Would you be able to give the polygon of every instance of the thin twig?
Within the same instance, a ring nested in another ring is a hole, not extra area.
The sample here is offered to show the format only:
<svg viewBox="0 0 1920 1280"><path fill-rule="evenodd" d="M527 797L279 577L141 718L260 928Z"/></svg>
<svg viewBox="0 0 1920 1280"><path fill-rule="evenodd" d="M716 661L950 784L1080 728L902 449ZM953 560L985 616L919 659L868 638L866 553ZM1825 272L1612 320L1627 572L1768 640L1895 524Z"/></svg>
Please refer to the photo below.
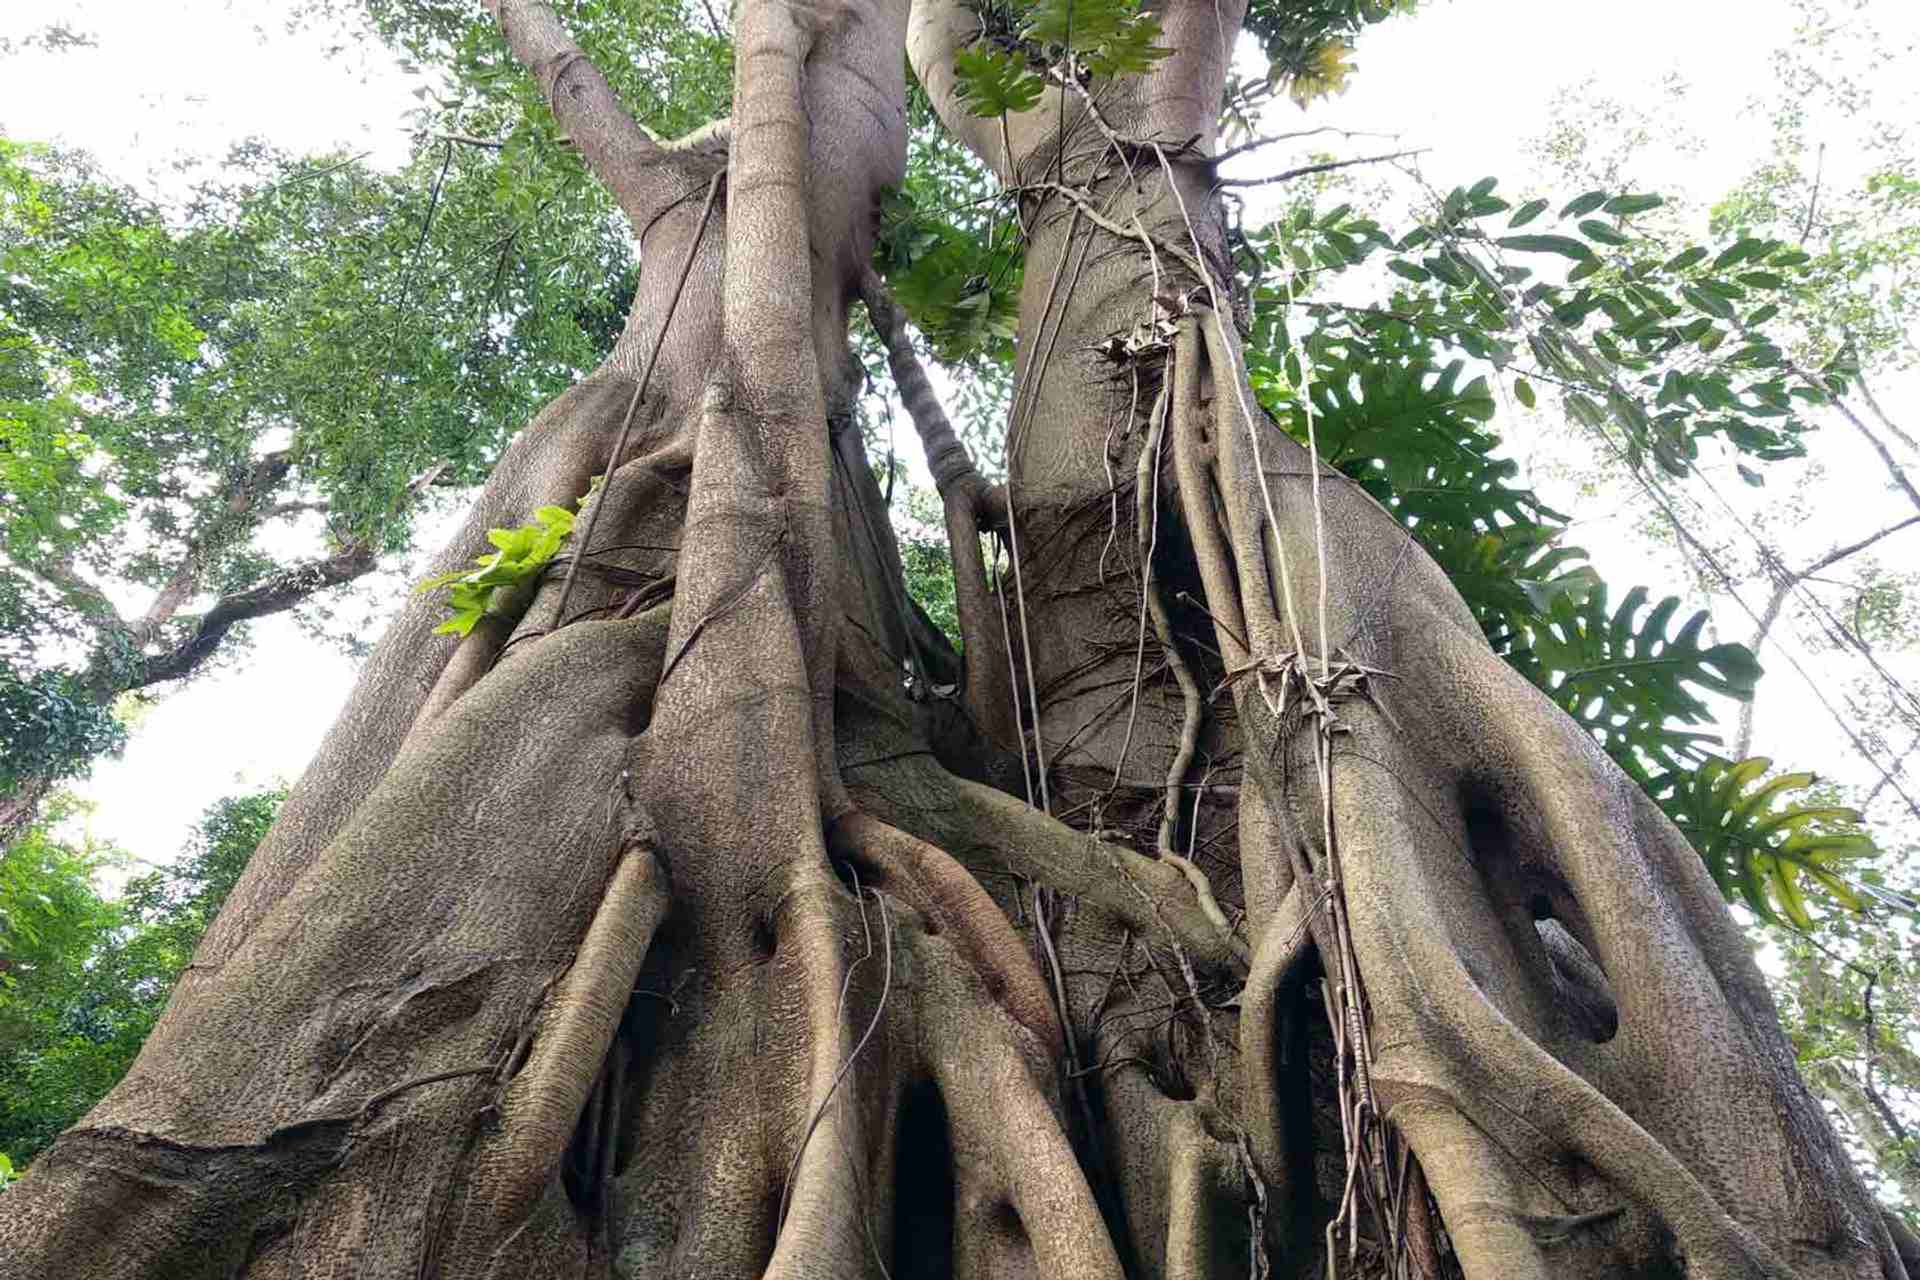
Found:
<svg viewBox="0 0 1920 1280"><path fill-rule="evenodd" d="M1396 139L1402 135L1387 132L1344 129L1332 126L1322 126L1317 128L1256 137L1246 142L1217 153L1211 157L1213 163L1217 165L1227 160L1279 142L1332 133L1348 138L1359 137L1372 137Z"/></svg>
<svg viewBox="0 0 1920 1280"><path fill-rule="evenodd" d="M1422 154L1431 149L1423 147L1364 157L1325 162L1294 168L1264 177L1243 179L1221 178L1216 180L1216 186L1222 187L1267 185L1288 181L1302 177L1364 164L1379 163Z"/></svg>

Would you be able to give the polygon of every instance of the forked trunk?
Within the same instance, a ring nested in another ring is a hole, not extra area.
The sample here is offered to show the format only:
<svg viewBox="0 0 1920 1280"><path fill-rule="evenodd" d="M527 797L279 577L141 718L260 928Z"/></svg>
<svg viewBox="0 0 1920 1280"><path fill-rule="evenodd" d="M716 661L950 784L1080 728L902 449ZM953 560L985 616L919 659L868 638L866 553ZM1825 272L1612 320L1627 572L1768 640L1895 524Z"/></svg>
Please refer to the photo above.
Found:
<svg viewBox="0 0 1920 1280"><path fill-rule="evenodd" d="M1170 4L1155 70L1089 91L1069 83L1022 117L977 121L956 106L952 58L977 28L963 6L895 0L739 7L732 128L683 149L648 143L541 3L492 0L510 42L644 237L639 297L614 357L522 433L439 568L456 568L542 504L575 502L607 470L569 564L526 591L503 591L470 637L434 638L435 604L411 602L225 909L128 1079L0 1198L0 1276L1138 1276L1355 1275L1901 1277L1892 1241L1793 1067L1765 990L1697 857L1578 729L1496 659L1441 574L1388 515L1294 444L1252 405L1209 155L1235 10ZM1020 193L1029 241L1006 491L982 485L944 423L868 261L877 199L904 167L903 44L949 127ZM907 597L883 502L852 425L847 308L863 291L934 462L956 551L964 667ZM993 590L974 550L985 527L1014 551Z"/></svg>

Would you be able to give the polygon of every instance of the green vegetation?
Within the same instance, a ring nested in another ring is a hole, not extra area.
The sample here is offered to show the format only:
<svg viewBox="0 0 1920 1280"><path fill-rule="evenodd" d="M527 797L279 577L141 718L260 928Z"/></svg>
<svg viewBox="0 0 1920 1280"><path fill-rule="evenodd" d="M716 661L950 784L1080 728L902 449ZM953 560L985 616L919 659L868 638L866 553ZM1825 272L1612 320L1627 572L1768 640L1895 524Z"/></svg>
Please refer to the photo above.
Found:
<svg viewBox="0 0 1920 1280"><path fill-rule="evenodd" d="M96 882L101 871L125 865L126 854L56 833L74 814L70 802L55 800L42 820L0 854L0 1154L17 1170L78 1119L124 1074L163 1009L169 992L276 813L285 793L277 790L223 799L207 809L175 864L130 880L115 899L103 896Z"/></svg>
<svg viewBox="0 0 1920 1280"><path fill-rule="evenodd" d="M345 156L288 157L249 147L179 209L153 205L76 155L0 140L0 766L0 797L24 797L26 820L0 854L0 1187L122 1075L280 802L279 792L222 801L204 817L182 862L103 898L95 882L117 853L62 838L71 809L30 803L125 741L115 698L194 674L252 617L318 603L405 546L435 489L476 484L529 413L594 363L617 338L634 264L607 204L476 6L370 5L381 36L448 73L450 100L421 107L421 143L406 170L382 175ZM1686 234L1661 196L1619 183L1508 197L1494 179L1415 193L1394 213L1333 182L1306 189L1231 246L1249 295L1248 373L1266 411L1376 498L1446 571L1498 654L1570 715L1670 814L1782 962L1781 993L1803 1063L1894 1184L1913 1195L1920 1070L1913 1054L1912 869L1843 796L1814 791L1816 761L1751 758L1714 729L1762 686L1760 646L1713 638L1701 597L1737 585L1673 497L1711 459L1760 488L1774 465L1817 454L1834 418L1886 424L1865 378L1910 367L1920 179L1895 155L1857 191L1815 193L1802 119L1782 110L1779 156L1714 209L1706 238ZM906 184L884 206L876 265L957 387L956 419L989 470L1004 415L1023 262L1016 207L950 139L919 132ZM1130 0L1048 0L1028 7L982 6L983 34L955 63L972 111L990 117L1031 107L1059 74L1096 78L1140 72L1162 54L1157 23ZM1700 582L1608 584L1572 539L1571 520L1524 486L1497 423L1557 410L1699 570ZM637 117L672 137L725 110L732 47L676 3L580 3L567 20ZM1303 104L1343 87L1356 34L1410 3L1256 4L1248 20L1271 64L1224 105L1239 137L1276 92ZM493 531L494 555L420 585L451 588L449 632L470 631L496 590L551 570L575 516L547 506L530 526ZM956 634L953 587L931 495L904 485L896 505L909 588L934 621ZM1834 644L1844 651L1915 643L1908 581L1882 573ZM267 550L269 529L297 529L310 545L297 557ZM1160 340L1146 325L1113 338L1123 353Z"/></svg>

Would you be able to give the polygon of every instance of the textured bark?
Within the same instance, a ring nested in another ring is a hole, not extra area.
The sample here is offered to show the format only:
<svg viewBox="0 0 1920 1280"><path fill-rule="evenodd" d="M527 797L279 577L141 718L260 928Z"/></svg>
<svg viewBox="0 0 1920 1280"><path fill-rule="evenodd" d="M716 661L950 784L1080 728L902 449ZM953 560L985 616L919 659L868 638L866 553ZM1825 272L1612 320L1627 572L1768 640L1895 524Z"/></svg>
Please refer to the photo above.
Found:
<svg viewBox="0 0 1920 1280"><path fill-rule="evenodd" d="M496 16L646 240L633 320L612 359L523 432L440 565L463 564L491 527L581 495L625 438L572 571L505 598L465 642L429 637L435 606L410 603L219 919L129 1078L0 1199L0 1277L395 1276L1210 1276L1275 1274L1901 1277L1900 1257L1794 1068L1741 938L1691 849L1577 728L1495 659L1447 582L1388 516L1250 409L1208 153L1237 14L1231 6L1170 4L1157 69L1088 95L1064 88L1004 127L954 111L951 60L976 24L958 5L865 0L798 6L743 0L728 150L661 148L625 119L543 4L497 0ZM1005 493L971 481L867 271L877 198L904 166L903 43L950 128L1021 192L1030 238ZM864 287L917 421L930 433L955 538L1002 528L1014 567L993 593L961 556L964 668L907 600L882 498L851 426L847 312ZM1166 320L1178 333L1124 366L1098 354L1113 335ZM708 219L699 198L724 163L722 207Z"/></svg>

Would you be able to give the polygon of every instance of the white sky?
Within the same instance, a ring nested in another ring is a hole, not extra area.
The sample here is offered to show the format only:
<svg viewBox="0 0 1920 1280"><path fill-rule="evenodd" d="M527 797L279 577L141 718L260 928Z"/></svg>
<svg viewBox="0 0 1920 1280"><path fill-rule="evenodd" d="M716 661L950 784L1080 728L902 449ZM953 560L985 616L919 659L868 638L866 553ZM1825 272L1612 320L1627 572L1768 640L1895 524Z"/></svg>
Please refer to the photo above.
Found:
<svg viewBox="0 0 1920 1280"><path fill-rule="evenodd" d="M1614 97L1644 102L1663 73L1677 72L1688 80L1687 118L1710 145L1697 156L1649 155L1644 172L1653 185L1711 202L1748 171L1768 144L1767 124L1750 99L1770 86L1769 54L1791 40L1798 13L1790 0L1614 0L1604 7L1524 0L1430 0L1419 15L1376 27L1363 38L1351 92L1304 115L1284 103L1268 119L1273 130L1323 124L1400 134L1400 145L1430 147L1420 167L1443 187L1497 173L1507 188L1524 186L1530 171L1525 145L1545 129L1556 92L1591 77ZM125 178L169 187L166 166L181 153L217 156L231 142L257 135L291 151L347 147L393 164L406 155L405 111L418 83L378 56L366 64L324 56L325 37L285 31L285 5L255 0L13 0L0 15L0 36L16 37L60 20L97 36L101 47L54 56L26 53L0 63L0 131L17 139L56 140L87 149ZM352 665L281 618L258 625L256 651L236 670L216 673L156 707L141 723L123 760L101 765L83 791L98 804L91 830L148 860L171 859L192 820L214 799L299 773L352 684ZM1830 764L1845 758L1837 734L1783 669L1764 685L1760 749L1779 744L1797 759ZM1622 591L1641 577L1678 586L1665 572L1647 573L1645 554L1619 532L1580 537ZM1920 25L1920 3L1874 0L1867 8L1875 23L1911 31ZM1373 150L1378 140L1314 141L1314 148ZM1794 551L1806 559L1833 539L1823 536ZM1749 630L1723 609L1731 639ZM1589 517L1564 495L1546 493L1555 504ZM1871 517L1845 503L1844 517ZM1853 464L1836 454L1839 476Z"/></svg>

